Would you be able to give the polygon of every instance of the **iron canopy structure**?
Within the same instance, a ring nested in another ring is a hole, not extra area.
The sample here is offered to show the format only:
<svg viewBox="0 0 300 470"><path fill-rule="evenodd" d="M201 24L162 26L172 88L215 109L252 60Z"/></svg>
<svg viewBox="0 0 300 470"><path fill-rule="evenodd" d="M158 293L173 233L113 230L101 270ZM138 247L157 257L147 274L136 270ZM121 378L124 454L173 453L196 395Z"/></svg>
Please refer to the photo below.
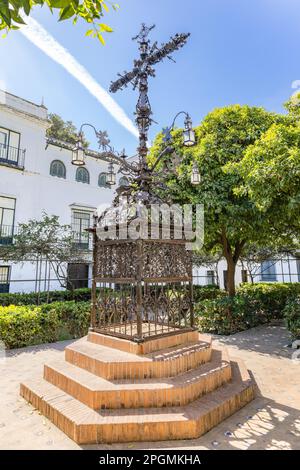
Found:
<svg viewBox="0 0 300 470"><path fill-rule="evenodd" d="M85 150L82 144L82 128L86 125L93 127L103 153L103 159L109 162L108 181L112 185L115 181L114 164L118 164L120 172L129 177L130 186L118 188L116 196L111 207L103 213L95 215L93 229L93 269L91 329L97 332L141 342L154 337L173 334L194 328L193 304L192 269L191 252L187 251L184 236L178 237L177 216L171 213L168 233L160 215L153 221L149 215L153 206L160 206L165 202L157 193L158 184L156 168L163 158L171 158L174 153L171 133L178 117L184 114L183 146L192 147L196 141L191 119L188 113L182 111L176 115L171 126L163 129L165 147L152 166L147 162L148 146L148 132L152 122L152 112L148 95L148 79L155 76L154 66L166 58L173 60L171 54L186 44L189 34L177 34L159 48L157 42L151 43L148 37L154 26L148 27L143 23L140 33L134 38L139 46L139 58L134 61L133 69L120 75L118 79L110 85L110 90L113 94L131 84L139 93L135 115L135 120L139 134L138 159L129 163L123 154L117 154L110 145L107 134L99 131L89 124L84 124L81 128L78 141L74 149L72 161L75 165L84 165ZM194 165L192 171L191 184L199 184L199 174L198 167ZM147 215L143 220L142 230L140 222L142 213ZM139 231L135 230L139 224Z"/></svg>

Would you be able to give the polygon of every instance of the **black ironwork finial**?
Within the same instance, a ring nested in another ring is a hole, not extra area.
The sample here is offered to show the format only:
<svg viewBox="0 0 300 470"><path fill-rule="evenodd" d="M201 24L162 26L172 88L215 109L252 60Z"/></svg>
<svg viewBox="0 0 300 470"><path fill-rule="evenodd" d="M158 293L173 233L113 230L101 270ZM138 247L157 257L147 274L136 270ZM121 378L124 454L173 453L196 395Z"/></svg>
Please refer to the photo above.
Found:
<svg viewBox="0 0 300 470"><path fill-rule="evenodd" d="M145 23L142 23L140 32L136 36L131 39L134 40L139 40L139 42L145 42L151 30L152 30L155 28L155 24L154 24L149 27L147 27Z"/></svg>

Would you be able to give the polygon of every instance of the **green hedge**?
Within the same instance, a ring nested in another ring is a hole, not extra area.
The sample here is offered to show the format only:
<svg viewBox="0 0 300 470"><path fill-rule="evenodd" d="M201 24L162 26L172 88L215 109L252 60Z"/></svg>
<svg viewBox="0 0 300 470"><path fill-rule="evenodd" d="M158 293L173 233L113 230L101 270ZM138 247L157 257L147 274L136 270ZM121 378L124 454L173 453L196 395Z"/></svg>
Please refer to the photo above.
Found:
<svg viewBox="0 0 300 470"><path fill-rule="evenodd" d="M215 286L199 286L197 285L193 287L194 301L197 302L208 299L212 299L226 296L226 292L224 290L220 290L219 287Z"/></svg>
<svg viewBox="0 0 300 470"><path fill-rule="evenodd" d="M209 333L228 335L254 327L269 321L269 315L256 303L251 302L249 298L241 295L237 295L234 297L220 297L216 299L209 299L198 303L195 307L195 312L198 326L200 330Z"/></svg>
<svg viewBox="0 0 300 470"><path fill-rule="evenodd" d="M90 301L91 297L91 288L80 288L72 291L68 290L55 291L45 292L40 292L40 294L34 292L30 293L0 293L0 306L19 305L38 305L46 303L69 301L73 300L77 302Z"/></svg>
<svg viewBox="0 0 300 470"><path fill-rule="evenodd" d="M7 348L16 348L43 343L54 342L63 339L81 337L87 333L90 321L90 302L80 302L70 301L60 303L60 302L38 306L18 306L12 305L4 307L0 307L0 338L5 344Z"/></svg>
<svg viewBox="0 0 300 470"><path fill-rule="evenodd" d="M287 302L298 295L300 295L300 283L261 283L257 284L243 284L237 289L238 294L245 296L251 301L258 304L260 309L267 313L272 318L283 318L283 311Z"/></svg>
<svg viewBox="0 0 300 470"><path fill-rule="evenodd" d="M265 284L243 284L237 291L237 295L232 298L221 296L200 301L195 304L195 316L200 330L206 332L220 334L230 334L263 324L275 319L282 319L288 315L287 305L290 303L295 307L290 307L290 312L291 319L287 321L288 327L292 332L297 330L299 326L299 320L295 319L297 308L297 301L294 305L293 301L300 293L300 283L275 283Z"/></svg>
<svg viewBox="0 0 300 470"><path fill-rule="evenodd" d="M293 339L300 339L300 296L297 297L288 301L284 309L284 316L287 327L291 333L293 337Z"/></svg>

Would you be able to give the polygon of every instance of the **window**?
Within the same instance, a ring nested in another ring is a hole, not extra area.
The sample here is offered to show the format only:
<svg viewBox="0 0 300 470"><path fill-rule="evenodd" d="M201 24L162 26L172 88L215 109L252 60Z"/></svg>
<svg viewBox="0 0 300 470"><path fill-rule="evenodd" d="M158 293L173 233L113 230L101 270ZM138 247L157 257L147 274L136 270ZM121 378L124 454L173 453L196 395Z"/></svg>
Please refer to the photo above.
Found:
<svg viewBox="0 0 300 470"><path fill-rule="evenodd" d="M297 270L298 278L298 282L300 282L300 259L298 259L296 260Z"/></svg>
<svg viewBox="0 0 300 470"><path fill-rule="evenodd" d="M9 291L9 287L10 271L10 267L8 266L0 266L0 293L8 293Z"/></svg>
<svg viewBox="0 0 300 470"><path fill-rule="evenodd" d="M19 160L20 148L19 150L20 144L20 134L11 130L0 127L0 161L17 165Z"/></svg>
<svg viewBox="0 0 300 470"><path fill-rule="evenodd" d="M90 213L81 211L74 211L72 217L72 229L73 233L74 241L77 247L81 249L89 249L89 233L85 229L89 228L90 224Z"/></svg>
<svg viewBox="0 0 300 470"><path fill-rule="evenodd" d="M55 176L61 178L66 178L66 169L64 163L58 160L55 160L51 162L50 169L50 174L51 176Z"/></svg>
<svg viewBox="0 0 300 470"><path fill-rule="evenodd" d="M215 275L215 271L211 270L207 270L209 271L206 271L206 275L207 285L216 285Z"/></svg>
<svg viewBox="0 0 300 470"><path fill-rule="evenodd" d="M67 282L68 288L69 290L88 287L88 283L89 265L87 264L83 264L79 263L77 264L73 263L69 263L67 269Z"/></svg>
<svg viewBox="0 0 300 470"><path fill-rule="evenodd" d="M11 198L5 197L0 196L0 244L4 245L11 244L13 240L14 217L15 215L15 199Z"/></svg>
<svg viewBox="0 0 300 470"><path fill-rule="evenodd" d="M129 186L129 181L127 177L121 177L119 181L119 186Z"/></svg>
<svg viewBox="0 0 300 470"><path fill-rule="evenodd" d="M109 185L107 183L107 174L103 172L104 173L100 173L98 179L98 186L101 187L109 187Z"/></svg>
<svg viewBox="0 0 300 470"><path fill-rule="evenodd" d="M78 167L76 171L76 181L87 184L89 184L90 180L89 179L89 173L87 169L82 167Z"/></svg>
<svg viewBox="0 0 300 470"><path fill-rule="evenodd" d="M272 260L267 260L262 263L261 264L261 281L269 282L273 282L277 280L276 275L276 262Z"/></svg>
<svg viewBox="0 0 300 470"><path fill-rule="evenodd" d="M248 275L247 270L243 269L241 271L241 275L242 283L247 283L248 281Z"/></svg>

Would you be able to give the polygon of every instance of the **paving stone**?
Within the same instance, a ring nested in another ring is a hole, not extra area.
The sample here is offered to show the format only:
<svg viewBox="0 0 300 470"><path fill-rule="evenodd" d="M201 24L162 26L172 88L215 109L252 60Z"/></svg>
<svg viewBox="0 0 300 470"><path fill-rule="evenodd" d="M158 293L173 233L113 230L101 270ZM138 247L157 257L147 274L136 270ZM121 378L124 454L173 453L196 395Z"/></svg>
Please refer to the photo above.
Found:
<svg viewBox="0 0 300 470"><path fill-rule="evenodd" d="M226 346L230 354L244 360L254 377L258 386L258 396L254 401L198 439L157 442L149 442L135 443L135 449L192 449L196 450L249 449L299 449L300 421L300 366L291 362L291 349L283 347L290 342L289 334L283 326L262 326L227 337L214 337L218 342ZM33 432L45 427L41 424L45 418L30 406L25 405L24 400L19 397L19 387L17 382L9 383L18 373L22 382L37 374L42 376L44 363L63 359L63 350L70 342L57 343L31 347L7 352L6 363L0 365L1 386L0 393L0 423L5 425L0 428L0 449L50 449L46 444L45 436L37 436ZM73 441L46 419L50 427L47 431L47 440L53 440L52 449L103 449L107 450L120 449L128 449L128 444L103 444L80 446ZM272 425L262 434L253 434L251 420L246 420L246 416L261 417L262 413L256 409L263 408L263 419ZM21 421L13 411L19 403L24 403L24 409L33 411L28 420ZM229 429L234 433L234 438L224 438L224 432ZM248 433L244 438L235 436L238 429ZM286 413L283 420L278 420L278 409ZM274 383L274 379L284 385L279 389ZM212 447L213 440L219 442L218 446ZM238 428L237 423L243 424L243 429ZM285 394L279 391L285 389ZM279 374L278 367L282 368Z"/></svg>

